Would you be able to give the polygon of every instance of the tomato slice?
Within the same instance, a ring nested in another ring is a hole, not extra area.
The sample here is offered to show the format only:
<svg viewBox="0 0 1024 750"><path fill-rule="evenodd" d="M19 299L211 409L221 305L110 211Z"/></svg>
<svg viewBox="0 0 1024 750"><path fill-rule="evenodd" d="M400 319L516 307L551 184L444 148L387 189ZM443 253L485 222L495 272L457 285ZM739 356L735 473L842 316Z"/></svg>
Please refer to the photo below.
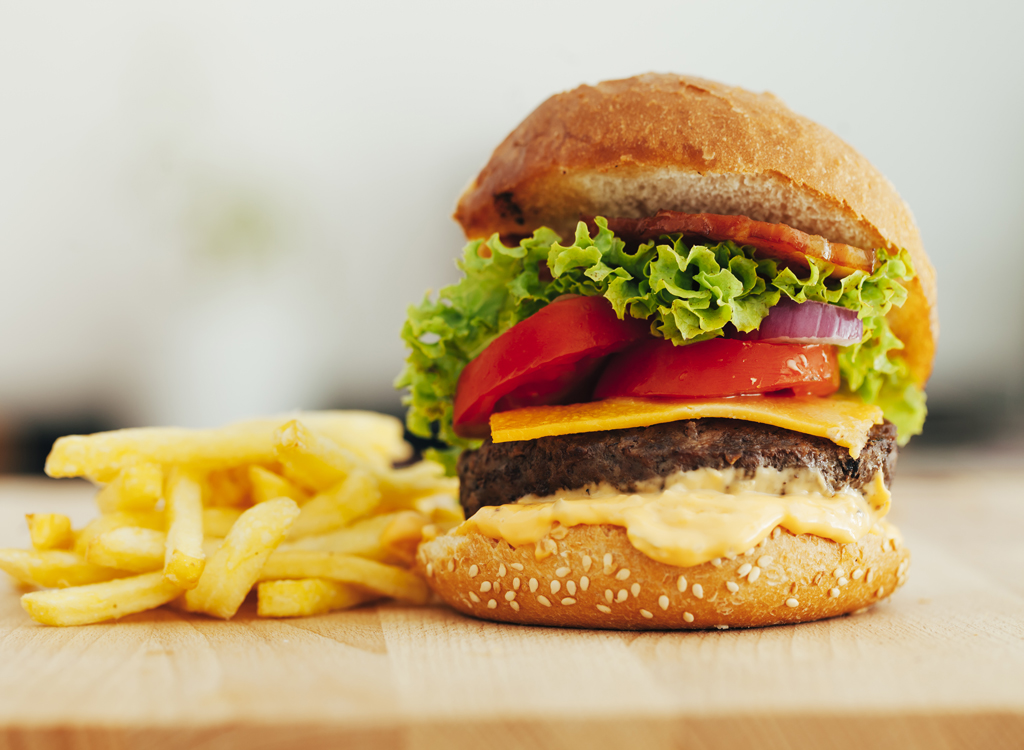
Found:
<svg viewBox="0 0 1024 750"><path fill-rule="evenodd" d="M839 389L839 373L836 349L833 345L748 342L726 339L716 339L678 347L664 339L652 339L637 344L611 358L594 391L594 399L623 396L705 398L764 393L788 389L799 395L828 395Z"/></svg>
<svg viewBox="0 0 1024 750"><path fill-rule="evenodd" d="M637 340L650 337L649 322L630 318L619 320L607 299L595 296L565 298L552 303L499 336L463 370L458 381L454 405L453 429L461 437L485 437L489 435L489 417L493 412L534 405L547 405L589 400L592 387L606 358Z"/></svg>

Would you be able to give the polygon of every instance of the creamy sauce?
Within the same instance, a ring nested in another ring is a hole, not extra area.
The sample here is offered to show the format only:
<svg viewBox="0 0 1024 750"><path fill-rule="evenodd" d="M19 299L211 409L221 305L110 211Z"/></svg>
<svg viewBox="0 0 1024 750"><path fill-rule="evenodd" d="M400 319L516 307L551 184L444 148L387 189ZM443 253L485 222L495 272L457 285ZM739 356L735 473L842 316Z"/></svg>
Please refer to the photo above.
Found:
<svg viewBox="0 0 1024 750"><path fill-rule="evenodd" d="M863 490L844 490L830 495L819 471L759 469L751 478L733 470L704 469L681 473L666 480L664 488L624 495L604 485L563 492L547 498L527 497L514 504L484 507L459 527L457 533L477 532L519 546L542 541L559 524L563 526L608 524L624 527L633 546L654 560L678 566L694 566L718 557L740 554L756 545L778 525L795 534L812 534L842 543L853 543L865 535L889 512L890 496L880 472Z"/></svg>

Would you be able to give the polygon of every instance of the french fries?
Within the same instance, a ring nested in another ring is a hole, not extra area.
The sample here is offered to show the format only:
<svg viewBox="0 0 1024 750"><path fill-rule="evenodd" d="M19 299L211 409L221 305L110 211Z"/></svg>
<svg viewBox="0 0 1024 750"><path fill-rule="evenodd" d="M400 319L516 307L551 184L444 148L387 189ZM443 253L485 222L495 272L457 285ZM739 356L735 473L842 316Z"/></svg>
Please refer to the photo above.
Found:
<svg viewBox="0 0 1024 750"><path fill-rule="evenodd" d="M212 558L208 567L193 590L186 594L185 603L188 610L201 612L225 619L231 618L241 605L249 591L256 582L267 559L281 541L299 513L298 506L289 498L279 498L256 506L243 513Z"/></svg>
<svg viewBox="0 0 1024 750"><path fill-rule="evenodd" d="M0 550L0 568L24 585L46 589L25 594L21 603L33 619L47 625L72 625L100 622L167 604L224 619L234 616L251 590L257 592L257 614L270 617L293 617L327 613L386 597L414 603L427 602L430 590L410 569L417 544L426 535L461 522L457 482L431 461L393 469L412 455L398 419L366 412L302 412L285 416L251 420L218 429L143 428L60 438L47 459L46 472L54 477L83 476L101 485L96 498L101 515L77 531L65 515L40 513L27 516L33 550Z"/></svg>

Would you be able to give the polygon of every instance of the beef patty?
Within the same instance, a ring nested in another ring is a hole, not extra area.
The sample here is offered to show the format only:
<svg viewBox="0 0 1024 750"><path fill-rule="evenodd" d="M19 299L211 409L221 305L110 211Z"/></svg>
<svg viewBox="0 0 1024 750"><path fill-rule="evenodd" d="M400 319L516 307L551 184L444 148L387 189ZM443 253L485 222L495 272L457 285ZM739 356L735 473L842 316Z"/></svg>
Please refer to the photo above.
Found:
<svg viewBox="0 0 1024 750"><path fill-rule="evenodd" d="M507 504L528 495L544 496L605 481L620 492L635 492L641 482L700 468L724 469L732 466L750 476L761 466L779 469L806 468L820 470L827 487L833 492L846 487L858 489L870 482L880 468L889 487L896 460L896 427L889 422L873 427L867 443L856 460L847 451L829 440L777 427L740 420L709 418L673 422L654 426L560 436L494 444L488 440L479 450L464 452L459 460L460 500L468 518L482 506Z"/></svg>

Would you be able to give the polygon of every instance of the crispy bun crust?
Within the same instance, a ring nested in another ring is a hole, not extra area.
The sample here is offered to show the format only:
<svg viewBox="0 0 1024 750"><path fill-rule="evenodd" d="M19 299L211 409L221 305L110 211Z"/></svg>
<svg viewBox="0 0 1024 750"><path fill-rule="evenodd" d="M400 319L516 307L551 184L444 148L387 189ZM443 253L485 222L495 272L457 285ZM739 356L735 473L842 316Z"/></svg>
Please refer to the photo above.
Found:
<svg viewBox="0 0 1024 750"><path fill-rule="evenodd" d="M538 561L534 544L517 548L479 534L442 536L419 546L417 568L437 594L456 610L478 618L519 624L631 630L741 628L810 621L846 614L876 604L904 583L910 555L895 537L869 534L857 543L841 544L812 535L794 535L778 527L760 546L734 559L684 568L658 563L634 549L621 526L583 526L554 529L554 553Z"/></svg>
<svg viewBox="0 0 1024 750"><path fill-rule="evenodd" d="M497 148L486 166L461 196L455 214L468 238L525 236L544 224L569 238L581 214L632 217L651 215L660 209L744 215L756 220L785 224L832 241L868 248L906 248L918 272L907 304L890 315L895 332L907 345L904 356L921 386L930 374L938 330L934 270L925 254L913 216L890 182L856 151L826 129L791 111L771 93L757 94L705 80L671 74L650 74L583 87L551 97L526 118Z"/></svg>

